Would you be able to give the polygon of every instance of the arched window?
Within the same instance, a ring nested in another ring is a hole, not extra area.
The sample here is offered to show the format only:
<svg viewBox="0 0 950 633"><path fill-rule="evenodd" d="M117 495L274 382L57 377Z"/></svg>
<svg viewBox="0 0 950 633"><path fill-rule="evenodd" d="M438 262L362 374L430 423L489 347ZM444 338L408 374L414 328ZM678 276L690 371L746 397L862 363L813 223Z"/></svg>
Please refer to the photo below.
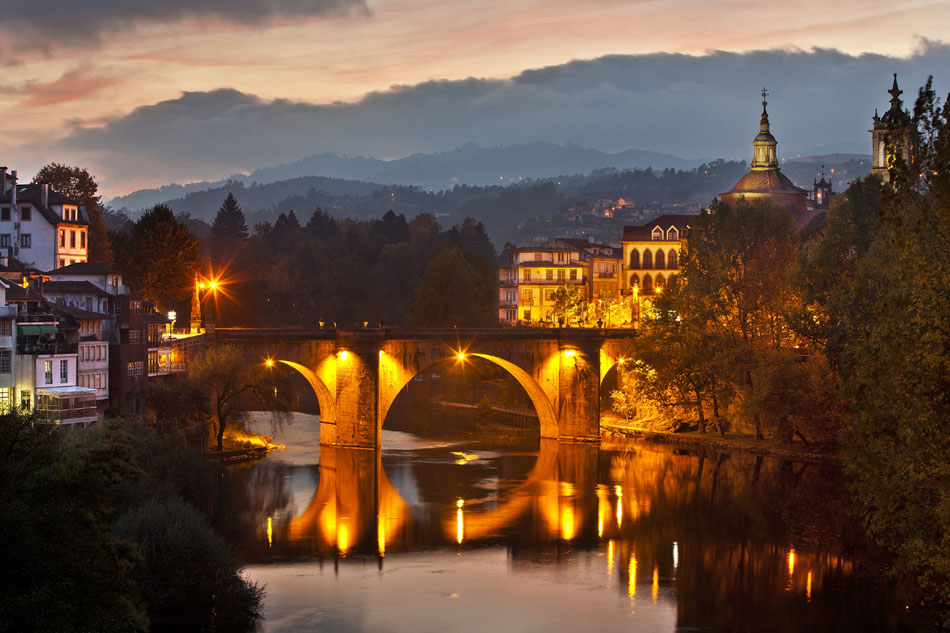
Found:
<svg viewBox="0 0 950 633"><path fill-rule="evenodd" d="M638 249L634 249L630 252L629 267L631 270L635 270L640 269L640 255Z"/></svg>
<svg viewBox="0 0 950 633"><path fill-rule="evenodd" d="M641 284L640 283L639 278L637 274L632 274L630 278L630 288L637 287Z"/></svg>
<svg viewBox="0 0 950 633"><path fill-rule="evenodd" d="M657 274L655 281L655 288L660 289L665 288L666 282L665 277L661 274Z"/></svg>
<svg viewBox="0 0 950 633"><path fill-rule="evenodd" d="M656 269L666 269L666 260L664 251L658 250L656 254L655 261L655 265Z"/></svg>
<svg viewBox="0 0 950 633"><path fill-rule="evenodd" d="M645 250L643 254L642 264L642 268L648 270L653 268L653 257L651 251Z"/></svg>
<svg viewBox="0 0 950 633"><path fill-rule="evenodd" d="M663 229L658 226L653 229L652 234L652 239L655 241L662 241L664 238L664 233Z"/></svg>
<svg viewBox="0 0 950 633"><path fill-rule="evenodd" d="M678 240L679 238L679 232L676 227L671 227L667 232L667 239L671 241Z"/></svg>
<svg viewBox="0 0 950 633"><path fill-rule="evenodd" d="M645 274L643 278L642 292L651 292L653 289L653 282L652 278L649 274Z"/></svg>
<svg viewBox="0 0 950 633"><path fill-rule="evenodd" d="M668 269L674 270L678 269L678 255L676 249L671 249L669 253L667 262L668 264Z"/></svg>

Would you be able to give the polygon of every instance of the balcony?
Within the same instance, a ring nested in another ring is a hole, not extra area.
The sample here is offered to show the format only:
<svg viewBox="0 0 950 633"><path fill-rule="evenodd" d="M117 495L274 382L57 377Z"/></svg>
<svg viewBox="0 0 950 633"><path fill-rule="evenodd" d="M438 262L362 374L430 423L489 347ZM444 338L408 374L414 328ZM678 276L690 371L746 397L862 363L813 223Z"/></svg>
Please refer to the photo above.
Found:
<svg viewBox="0 0 950 633"><path fill-rule="evenodd" d="M563 285L570 284L581 285L586 284L588 280L586 276L576 279L537 279L533 278L520 281L520 285Z"/></svg>
<svg viewBox="0 0 950 633"><path fill-rule="evenodd" d="M37 400L35 412L37 421L53 424L88 424L98 420L98 411L96 405L96 390L71 386L69 387L55 387L37 389Z"/></svg>

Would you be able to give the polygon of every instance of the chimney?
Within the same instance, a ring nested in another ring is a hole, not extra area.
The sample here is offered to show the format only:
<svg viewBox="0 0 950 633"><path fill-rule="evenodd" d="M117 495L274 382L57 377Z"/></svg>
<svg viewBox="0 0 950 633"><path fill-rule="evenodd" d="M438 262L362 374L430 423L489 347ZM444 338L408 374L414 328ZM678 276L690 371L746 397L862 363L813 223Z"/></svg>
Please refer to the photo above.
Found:
<svg viewBox="0 0 950 633"><path fill-rule="evenodd" d="M0 166L0 196L5 195L6 191L6 178L7 166Z"/></svg>
<svg viewBox="0 0 950 633"><path fill-rule="evenodd" d="M41 204L43 208L48 208L48 204L49 184L47 183L40 183L41 191Z"/></svg>
<svg viewBox="0 0 950 633"><path fill-rule="evenodd" d="M10 172L11 176L11 199L13 210L14 215L18 217L17 202L17 170L13 170Z"/></svg>

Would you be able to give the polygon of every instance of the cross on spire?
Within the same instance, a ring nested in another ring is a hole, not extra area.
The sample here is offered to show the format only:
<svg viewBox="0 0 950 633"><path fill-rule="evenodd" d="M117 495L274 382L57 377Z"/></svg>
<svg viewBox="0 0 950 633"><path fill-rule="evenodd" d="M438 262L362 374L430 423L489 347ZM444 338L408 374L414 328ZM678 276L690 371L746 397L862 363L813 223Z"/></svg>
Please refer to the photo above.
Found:
<svg viewBox="0 0 950 633"><path fill-rule="evenodd" d="M765 87L763 87L761 92L763 99L763 105L767 105L767 97L770 93L768 91Z"/></svg>

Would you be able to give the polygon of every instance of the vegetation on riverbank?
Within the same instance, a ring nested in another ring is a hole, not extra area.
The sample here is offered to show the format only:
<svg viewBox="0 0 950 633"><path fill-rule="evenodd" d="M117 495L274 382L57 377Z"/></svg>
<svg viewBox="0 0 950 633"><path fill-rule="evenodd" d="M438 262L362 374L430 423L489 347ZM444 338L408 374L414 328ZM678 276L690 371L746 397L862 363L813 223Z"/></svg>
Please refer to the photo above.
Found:
<svg viewBox="0 0 950 633"><path fill-rule="evenodd" d="M126 421L113 421L78 433L59 426L35 424L29 416L15 413L0 415L0 485L5 493L0 500L0 553L6 570L0 579L0 631L252 631L261 616L262 588L244 579L228 545L241 537L236 501L242 492L234 489L229 473L208 464L197 449L189 449L176 434L160 435L147 426Z"/></svg>
<svg viewBox="0 0 950 633"><path fill-rule="evenodd" d="M920 138L913 166L896 156L889 186L872 177L854 184L833 202L825 217L798 234L784 210L759 201L741 201L734 207L718 203L696 220L680 274L655 301L656 319L647 321L628 355L638 360L621 369L621 384L673 418L692 417L701 432L708 429L747 431L780 444L841 441L855 499L869 533L895 553L895 572L915 575L926 598L950 606L950 400L950 211L950 105L940 105L929 84L920 91L913 117Z"/></svg>

